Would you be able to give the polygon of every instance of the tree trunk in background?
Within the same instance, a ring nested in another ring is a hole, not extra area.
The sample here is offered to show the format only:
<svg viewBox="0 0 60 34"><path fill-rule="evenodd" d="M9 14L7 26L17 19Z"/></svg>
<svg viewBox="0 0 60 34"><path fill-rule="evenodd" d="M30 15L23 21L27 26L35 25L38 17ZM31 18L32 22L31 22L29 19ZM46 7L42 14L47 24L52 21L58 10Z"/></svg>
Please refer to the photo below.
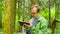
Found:
<svg viewBox="0 0 60 34"><path fill-rule="evenodd" d="M55 0L55 18L60 19L60 0ZM60 34L60 22L56 22L56 28L55 26L56 30L56 34Z"/></svg>
<svg viewBox="0 0 60 34"><path fill-rule="evenodd" d="M21 0L17 0L18 6L17 10L18 8L17 14L18 12L18 20L20 20L21 12L20 13L21 9ZM19 24L18 31L19 32L23 31L22 30L20 25Z"/></svg>
<svg viewBox="0 0 60 34"><path fill-rule="evenodd" d="M2 28L2 3L1 5L0 3L0 28ZM2 1L2 0L0 2L1 3L3 2Z"/></svg>
<svg viewBox="0 0 60 34"><path fill-rule="evenodd" d="M20 6L20 0L18 0L18 20L20 20L20 9L21 11Z"/></svg>
<svg viewBox="0 0 60 34"><path fill-rule="evenodd" d="M2 11L0 11L0 28L2 28Z"/></svg>
<svg viewBox="0 0 60 34"><path fill-rule="evenodd" d="M31 0L31 5L38 4L39 5L38 1L40 0Z"/></svg>
<svg viewBox="0 0 60 34"><path fill-rule="evenodd" d="M5 0L5 6L4 19L4 34L13 34L15 26L15 19L16 7L16 0Z"/></svg>

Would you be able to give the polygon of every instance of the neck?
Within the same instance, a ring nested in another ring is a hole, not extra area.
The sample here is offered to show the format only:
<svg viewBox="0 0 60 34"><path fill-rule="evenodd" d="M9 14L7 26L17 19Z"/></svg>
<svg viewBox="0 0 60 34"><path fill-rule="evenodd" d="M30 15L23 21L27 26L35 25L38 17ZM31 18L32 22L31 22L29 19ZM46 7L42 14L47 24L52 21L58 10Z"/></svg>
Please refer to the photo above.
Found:
<svg viewBox="0 0 60 34"><path fill-rule="evenodd" d="M41 17L40 16L40 13L38 13L36 17L37 18Z"/></svg>
<svg viewBox="0 0 60 34"><path fill-rule="evenodd" d="M41 16L40 15L38 12L37 18Z"/></svg>

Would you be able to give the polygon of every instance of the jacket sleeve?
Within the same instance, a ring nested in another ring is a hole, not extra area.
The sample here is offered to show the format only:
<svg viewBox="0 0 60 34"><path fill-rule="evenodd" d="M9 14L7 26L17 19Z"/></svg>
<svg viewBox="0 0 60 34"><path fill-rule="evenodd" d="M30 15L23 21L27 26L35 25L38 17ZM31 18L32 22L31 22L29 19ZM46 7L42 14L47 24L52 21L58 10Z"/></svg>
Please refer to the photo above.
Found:
<svg viewBox="0 0 60 34"><path fill-rule="evenodd" d="M39 32L40 33L44 34L48 34L47 30L48 28L48 24L47 20L43 19L40 24L41 24L40 27L41 25Z"/></svg>
<svg viewBox="0 0 60 34"><path fill-rule="evenodd" d="M42 19L35 25L37 26L33 26L32 31L36 33L38 32L38 34L47 34L47 28L48 30L47 26L48 28L48 23L46 19Z"/></svg>
<svg viewBox="0 0 60 34"><path fill-rule="evenodd" d="M46 19L42 19L40 24L39 33L44 34L48 34L47 30L48 28L48 23Z"/></svg>

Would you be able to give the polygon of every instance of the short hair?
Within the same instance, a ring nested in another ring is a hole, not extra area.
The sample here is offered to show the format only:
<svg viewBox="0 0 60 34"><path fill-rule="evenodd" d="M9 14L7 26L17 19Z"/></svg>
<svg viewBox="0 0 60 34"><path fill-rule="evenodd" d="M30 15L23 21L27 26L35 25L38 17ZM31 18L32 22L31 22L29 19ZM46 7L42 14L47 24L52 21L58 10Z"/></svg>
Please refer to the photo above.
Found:
<svg viewBox="0 0 60 34"><path fill-rule="evenodd" d="M36 5L32 5L31 8L32 10L35 6L37 8L37 12L40 12L40 6Z"/></svg>

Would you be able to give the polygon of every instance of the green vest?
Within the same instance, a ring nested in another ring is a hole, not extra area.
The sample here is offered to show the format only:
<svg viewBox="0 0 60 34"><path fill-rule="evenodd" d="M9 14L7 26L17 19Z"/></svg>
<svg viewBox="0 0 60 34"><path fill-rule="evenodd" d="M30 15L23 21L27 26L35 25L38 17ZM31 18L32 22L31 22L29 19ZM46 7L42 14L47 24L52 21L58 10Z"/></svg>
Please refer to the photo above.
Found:
<svg viewBox="0 0 60 34"><path fill-rule="evenodd" d="M48 28L48 23L46 19L44 17L40 16L40 17L35 25L31 27L33 28L31 28L32 30L32 34L48 34L47 30Z"/></svg>

